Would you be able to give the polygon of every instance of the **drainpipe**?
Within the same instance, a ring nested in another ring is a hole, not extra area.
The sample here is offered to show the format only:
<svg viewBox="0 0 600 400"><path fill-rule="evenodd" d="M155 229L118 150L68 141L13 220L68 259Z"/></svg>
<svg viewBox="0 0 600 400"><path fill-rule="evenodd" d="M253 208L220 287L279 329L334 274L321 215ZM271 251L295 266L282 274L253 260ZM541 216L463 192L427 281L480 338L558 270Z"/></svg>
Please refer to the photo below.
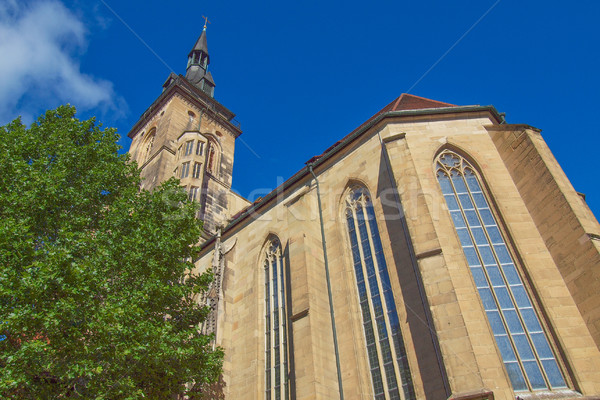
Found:
<svg viewBox="0 0 600 400"><path fill-rule="evenodd" d="M381 137L380 131L378 137L381 145L382 153L386 167L388 178L394 192L396 205L397 207L404 236L408 246L412 266L415 277L420 298L424 310L427 327L430 332L435 353L447 397L451 396L451 391L449 385L447 375L444 366L436 332L428 310L423 289L423 285L418 267L416 256L409 233L404 212L395 181L394 182L386 146Z"/></svg>
<svg viewBox="0 0 600 400"><path fill-rule="evenodd" d="M317 194L320 223L324 261L329 302L330 314L332 326L333 338L336 363L340 400L344 399L339 355L337 337L335 319L332 298L332 294L330 278L327 254L325 235L320 194L319 182L313 170L313 164L311 163L306 166L316 182L316 188Z"/></svg>

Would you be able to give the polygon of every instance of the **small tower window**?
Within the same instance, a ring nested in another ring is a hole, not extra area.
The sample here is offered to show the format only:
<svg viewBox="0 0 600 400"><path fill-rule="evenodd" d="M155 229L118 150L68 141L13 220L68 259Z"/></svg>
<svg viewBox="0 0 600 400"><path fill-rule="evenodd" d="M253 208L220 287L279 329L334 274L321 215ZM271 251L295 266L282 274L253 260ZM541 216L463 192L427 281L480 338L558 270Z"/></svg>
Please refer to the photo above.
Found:
<svg viewBox="0 0 600 400"><path fill-rule="evenodd" d="M188 156L192 154L194 146L194 141L192 140L188 141L187 140L185 147L185 151L184 156Z"/></svg>
<svg viewBox="0 0 600 400"><path fill-rule="evenodd" d="M199 188L197 187L192 186L189 190L188 199L190 201L195 201L197 197L199 190Z"/></svg>
<svg viewBox="0 0 600 400"><path fill-rule="evenodd" d="M187 178L189 174L190 162L186 162L182 164L181 169L180 179L182 179Z"/></svg>
<svg viewBox="0 0 600 400"><path fill-rule="evenodd" d="M202 163L196 162L194 163L193 174L193 178L197 179L200 178L202 166Z"/></svg>
<svg viewBox="0 0 600 400"><path fill-rule="evenodd" d="M200 155L201 156L203 152L204 142L198 140L196 150L196 155Z"/></svg>

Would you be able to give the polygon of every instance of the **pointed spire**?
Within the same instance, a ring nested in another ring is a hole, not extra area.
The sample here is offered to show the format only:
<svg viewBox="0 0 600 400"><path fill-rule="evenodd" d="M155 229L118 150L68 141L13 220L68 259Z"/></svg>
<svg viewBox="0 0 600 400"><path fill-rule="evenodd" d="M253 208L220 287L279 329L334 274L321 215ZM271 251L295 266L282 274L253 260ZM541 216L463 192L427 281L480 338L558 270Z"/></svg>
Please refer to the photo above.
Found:
<svg viewBox="0 0 600 400"><path fill-rule="evenodd" d="M190 55L195 51L201 51L205 53L208 57L207 41L206 36L206 28L205 26L200 36L196 42L193 48L188 55L192 56Z"/></svg>
<svg viewBox="0 0 600 400"><path fill-rule="evenodd" d="M186 72L186 78L197 87L212 97L214 93L214 89L215 85L211 75L207 70L210 60L207 47L206 30L208 22L210 23L206 17L203 17L205 21L202 33L196 42L194 46L188 55L188 62Z"/></svg>

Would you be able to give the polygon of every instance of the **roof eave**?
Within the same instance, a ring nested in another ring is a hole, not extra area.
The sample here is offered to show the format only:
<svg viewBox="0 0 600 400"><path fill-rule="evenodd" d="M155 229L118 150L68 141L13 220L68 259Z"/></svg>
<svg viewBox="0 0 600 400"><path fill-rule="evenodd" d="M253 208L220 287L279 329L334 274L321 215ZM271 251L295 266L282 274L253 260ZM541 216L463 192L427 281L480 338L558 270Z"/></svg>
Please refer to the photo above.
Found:
<svg viewBox="0 0 600 400"><path fill-rule="evenodd" d="M445 114L488 111L499 123L503 120L493 105L483 106L473 105L475 106L458 106L426 109L393 111L389 111L381 114L365 125L346 137L336 146L313 161L308 163L312 165L313 169L317 168L343 149L358 137L386 118ZM280 193L285 191L305 177L309 172L305 167L296 173L278 187L265 196L258 202L249 206L245 211L236 218L228 223L223 229L222 235L257 211L268 203ZM203 249L209 247L213 242L215 238L214 236L202 244Z"/></svg>

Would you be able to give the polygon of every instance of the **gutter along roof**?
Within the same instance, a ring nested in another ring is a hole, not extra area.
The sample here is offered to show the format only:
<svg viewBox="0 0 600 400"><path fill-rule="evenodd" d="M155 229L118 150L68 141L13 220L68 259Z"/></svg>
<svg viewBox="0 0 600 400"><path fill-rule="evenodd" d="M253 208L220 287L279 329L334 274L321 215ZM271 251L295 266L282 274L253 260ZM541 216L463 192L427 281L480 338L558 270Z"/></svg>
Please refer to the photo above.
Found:
<svg viewBox="0 0 600 400"><path fill-rule="evenodd" d="M468 106L458 106L407 94L403 94L397 98L343 138L327 149L320 155L311 157L305 164L312 164L314 170L345 148L362 134L386 118L419 116L474 112L489 112L500 123L503 119L493 105L483 106L476 105ZM303 168L296 173L271 192L235 214L232 219L222 230L222 236L258 210L263 207L280 193L285 191L305 177L310 174L307 168ZM214 236L202 244L202 252L214 244Z"/></svg>

